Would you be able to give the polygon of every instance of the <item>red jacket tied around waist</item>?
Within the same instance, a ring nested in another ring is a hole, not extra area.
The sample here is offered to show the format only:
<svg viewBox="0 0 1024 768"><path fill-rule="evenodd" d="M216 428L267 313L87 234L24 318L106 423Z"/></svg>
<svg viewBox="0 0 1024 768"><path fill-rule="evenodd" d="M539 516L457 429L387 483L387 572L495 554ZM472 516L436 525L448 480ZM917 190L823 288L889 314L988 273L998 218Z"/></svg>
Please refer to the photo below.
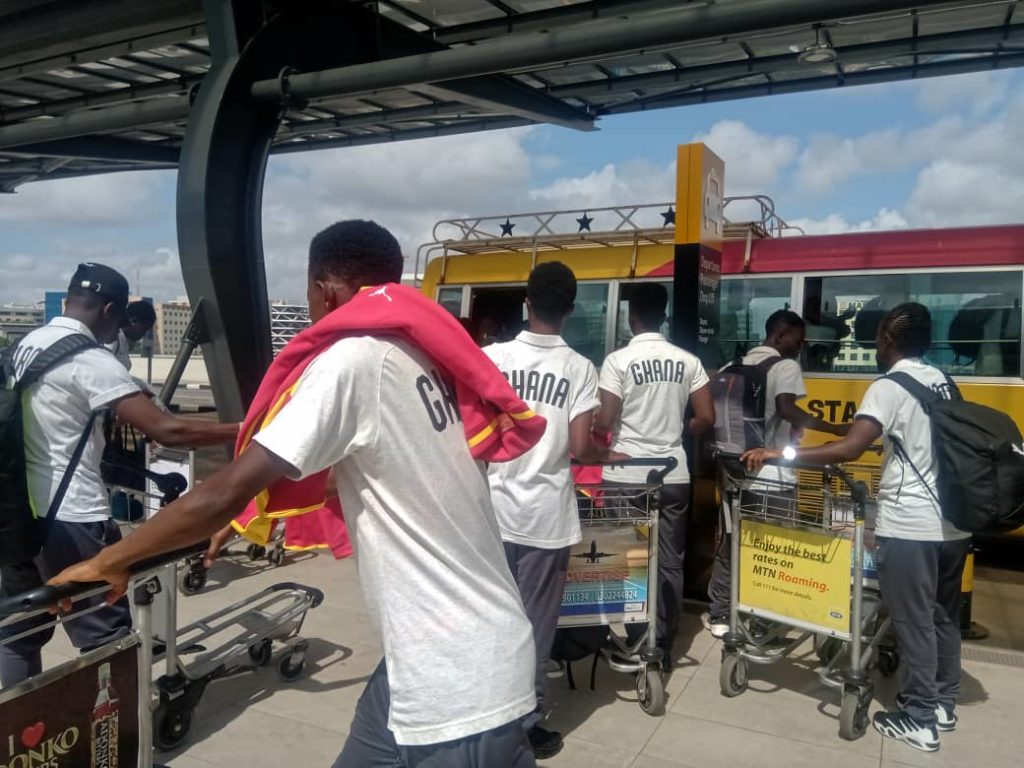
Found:
<svg viewBox="0 0 1024 768"><path fill-rule="evenodd" d="M258 430L270 423L290 399L309 363L341 339L354 336L375 336L401 339L423 350L437 367L453 381L467 443L474 458L489 462L507 461L520 456L536 444L544 432L546 422L515 394L503 375L475 344L462 326L448 311L413 288L396 284L363 289L354 298L293 338L274 360L263 379L244 420L236 446L236 456L245 450ZM260 493L234 522L235 529L264 544L271 530L270 520L318 510L325 505L327 469L298 481L282 478Z"/></svg>

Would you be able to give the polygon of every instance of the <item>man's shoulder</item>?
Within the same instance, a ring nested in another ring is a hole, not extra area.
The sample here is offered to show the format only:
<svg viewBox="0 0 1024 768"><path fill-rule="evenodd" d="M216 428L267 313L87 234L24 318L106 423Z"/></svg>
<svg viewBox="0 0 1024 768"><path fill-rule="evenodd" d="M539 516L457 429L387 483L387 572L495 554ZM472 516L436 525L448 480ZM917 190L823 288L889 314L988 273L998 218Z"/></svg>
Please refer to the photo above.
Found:
<svg viewBox="0 0 1024 768"><path fill-rule="evenodd" d="M336 341L317 355L313 362L319 366L334 366L352 368L369 363L379 362L397 349L406 349L411 345L406 345L402 340L397 338L364 335L360 336L347 336Z"/></svg>
<svg viewBox="0 0 1024 768"><path fill-rule="evenodd" d="M560 349L564 360L564 365L568 368L579 371L587 371L592 369L597 370L591 360L578 352L567 346Z"/></svg>

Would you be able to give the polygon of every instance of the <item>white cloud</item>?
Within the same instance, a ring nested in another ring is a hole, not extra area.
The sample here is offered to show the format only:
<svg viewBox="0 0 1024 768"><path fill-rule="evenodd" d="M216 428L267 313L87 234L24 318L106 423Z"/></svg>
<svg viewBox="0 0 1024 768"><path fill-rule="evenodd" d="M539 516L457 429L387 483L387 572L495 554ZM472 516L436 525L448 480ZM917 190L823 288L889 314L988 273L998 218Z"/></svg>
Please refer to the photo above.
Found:
<svg viewBox="0 0 1024 768"><path fill-rule="evenodd" d="M922 108L932 113L942 113L950 111L964 111L965 106L973 115L981 115L1005 103L1013 81L1013 73L1005 71L985 71L954 76L927 78L916 83L916 102Z"/></svg>
<svg viewBox="0 0 1024 768"><path fill-rule="evenodd" d="M300 299L305 295L305 272L309 241L316 232L337 220L349 218L371 218L390 230L402 244L410 271L419 246L432 240L432 227L439 219L488 214L505 214L525 209L531 161L524 145L529 129L511 130L275 157L271 159L265 190L263 213L264 250L269 290L273 298Z"/></svg>
<svg viewBox="0 0 1024 768"><path fill-rule="evenodd" d="M828 234L839 234L855 232L902 229L908 227L908 222L900 212L882 207L874 217L857 222L850 222L840 214L836 213L831 214L822 219L801 218L788 221L791 225L803 229L807 235Z"/></svg>
<svg viewBox="0 0 1024 768"><path fill-rule="evenodd" d="M806 193L817 195L837 191L843 184L857 176L868 174L889 173L906 169L926 161L956 142L963 135L964 123L960 116L954 114L913 132L895 128L869 132L859 136L845 137L833 134L821 134L811 137L800 155L796 173L797 184Z"/></svg>
<svg viewBox="0 0 1024 768"><path fill-rule="evenodd" d="M0 270L4 277L0 301L29 303L41 300L46 290L62 290L66 287L77 264L83 261L95 261L115 268L127 277L134 293L153 297L157 300L164 300L183 295L184 291L177 251L167 247L134 250L118 247L84 244L79 241L56 242L52 251L45 254L19 253L0 256Z"/></svg>
<svg viewBox="0 0 1024 768"><path fill-rule="evenodd" d="M637 161L622 165L608 164L583 176L559 178L550 184L529 192L530 201L549 209L582 209L666 201L674 198L675 176L675 163L659 166L646 162Z"/></svg>
<svg viewBox="0 0 1024 768"><path fill-rule="evenodd" d="M151 218L158 213L153 206L157 188L167 177L161 178L166 172L127 172L26 184L18 188L17 193L0 196L0 219L19 222L38 221L54 225L80 225L95 226L124 225L127 212L131 214L134 224Z"/></svg>
<svg viewBox="0 0 1024 768"><path fill-rule="evenodd" d="M1024 176L998 164L944 159L934 162L921 171L906 206L907 214L915 226L934 227L1018 223L1024 216Z"/></svg>
<svg viewBox="0 0 1024 768"><path fill-rule="evenodd" d="M796 158L799 142L795 137L784 135L774 136L757 132L744 122L733 120L724 120L716 123L705 133L697 134L692 140L704 142L725 161L726 173L726 191L730 195L762 194L776 186L781 175Z"/></svg>

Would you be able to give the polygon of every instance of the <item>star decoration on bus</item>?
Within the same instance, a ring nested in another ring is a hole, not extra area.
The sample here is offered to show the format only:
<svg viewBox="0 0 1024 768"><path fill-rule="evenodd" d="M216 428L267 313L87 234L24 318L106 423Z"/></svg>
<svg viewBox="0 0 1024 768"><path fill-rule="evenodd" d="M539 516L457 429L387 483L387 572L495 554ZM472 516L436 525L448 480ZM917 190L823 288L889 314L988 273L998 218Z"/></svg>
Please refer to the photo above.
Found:
<svg viewBox="0 0 1024 768"><path fill-rule="evenodd" d="M586 212L584 212L582 217L576 219L579 225L578 232L582 232L584 231L591 232L591 224L594 220L593 218L588 216Z"/></svg>
<svg viewBox="0 0 1024 768"><path fill-rule="evenodd" d="M504 223L500 224L502 237L508 236L512 236L512 231L516 224L511 222L509 216Z"/></svg>
<svg viewBox="0 0 1024 768"><path fill-rule="evenodd" d="M673 207L669 206L668 210L659 214L663 217L664 221L663 227L671 226L675 224L675 217L676 215Z"/></svg>

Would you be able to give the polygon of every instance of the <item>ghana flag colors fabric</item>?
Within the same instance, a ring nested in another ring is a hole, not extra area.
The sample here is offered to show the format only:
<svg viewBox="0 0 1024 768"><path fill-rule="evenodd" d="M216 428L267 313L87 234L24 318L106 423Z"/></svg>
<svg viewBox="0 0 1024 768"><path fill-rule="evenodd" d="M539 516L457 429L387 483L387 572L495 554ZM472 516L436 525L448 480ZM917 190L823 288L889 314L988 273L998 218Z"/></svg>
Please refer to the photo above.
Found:
<svg viewBox="0 0 1024 768"><path fill-rule="evenodd" d="M364 289L351 300L293 338L272 362L248 411L236 445L236 456L246 449L255 434L277 416L298 387L304 370L316 357L342 338L368 335L401 339L422 349L454 383L467 443L474 458L491 463L512 460L533 447L544 433L546 422L519 398L493 363L485 356L455 317L412 287L390 284ZM297 481L281 479L259 494L233 523L236 530L252 540L264 545L272 530L271 521L321 510L325 506L327 469L320 473Z"/></svg>

